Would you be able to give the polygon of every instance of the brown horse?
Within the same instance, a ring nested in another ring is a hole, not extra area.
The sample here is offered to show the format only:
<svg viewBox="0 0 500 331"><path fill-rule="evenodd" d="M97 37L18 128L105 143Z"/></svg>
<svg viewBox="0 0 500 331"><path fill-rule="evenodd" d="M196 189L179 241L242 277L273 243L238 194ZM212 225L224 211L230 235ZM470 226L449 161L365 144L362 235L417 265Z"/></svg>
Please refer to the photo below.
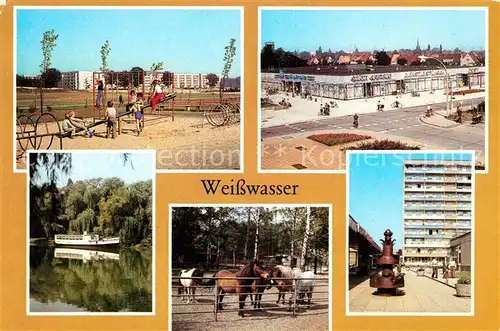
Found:
<svg viewBox="0 0 500 331"><path fill-rule="evenodd" d="M250 297L254 307L254 309L261 309L261 302L262 294L265 290L269 290L272 286L277 284L274 278L281 278L282 276L281 271L277 268L274 267L266 269L270 276L266 281L261 278L254 280L252 284Z"/></svg>
<svg viewBox="0 0 500 331"><path fill-rule="evenodd" d="M250 294L253 281L253 279L242 279L240 278L256 277L260 277L260 279L267 280L270 276L268 272L262 269L261 265L257 260L253 260L243 267L237 272L235 274L227 270L222 270L216 273L213 277L220 278L216 280L217 288L217 310L223 310L222 303L223 298L226 293L237 293L239 298L239 316L244 317L243 309L245 304L246 297Z"/></svg>

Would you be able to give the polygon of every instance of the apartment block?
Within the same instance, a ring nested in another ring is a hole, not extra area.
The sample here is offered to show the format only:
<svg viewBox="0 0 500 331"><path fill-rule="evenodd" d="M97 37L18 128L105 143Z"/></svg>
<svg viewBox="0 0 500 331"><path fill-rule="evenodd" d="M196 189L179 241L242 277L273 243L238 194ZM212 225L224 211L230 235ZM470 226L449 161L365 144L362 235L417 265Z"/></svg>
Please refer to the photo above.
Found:
<svg viewBox="0 0 500 331"><path fill-rule="evenodd" d="M208 75L204 74L185 74L181 73L179 74L174 74L174 83L176 88L204 88L208 87L208 82L206 76Z"/></svg>
<svg viewBox="0 0 500 331"><path fill-rule="evenodd" d="M473 167L471 161L440 161L418 160L405 160L404 165L404 198L403 253L405 264L411 266L427 266L435 257L440 265L447 264L452 253L450 243L452 239L471 231L472 225L472 216L473 196L472 177Z"/></svg>
<svg viewBox="0 0 500 331"><path fill-rule="evenodd" d="M90 89L92 88L93 72L91 71L72 71L68 72L61 72L61 80L58 84L58 87L61 88L75 90L84 90L88 88Z"/></svg>

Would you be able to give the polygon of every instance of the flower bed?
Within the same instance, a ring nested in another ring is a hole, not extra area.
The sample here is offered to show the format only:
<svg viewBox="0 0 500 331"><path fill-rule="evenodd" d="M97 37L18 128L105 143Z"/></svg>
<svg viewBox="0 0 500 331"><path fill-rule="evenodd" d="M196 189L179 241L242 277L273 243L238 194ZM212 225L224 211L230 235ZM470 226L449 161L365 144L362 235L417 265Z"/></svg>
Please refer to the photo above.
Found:
<svg viewBox="0 0 500 331"><path fill-rule="evenodd" d="M310 139L326 145L331 146L348 143L363 140L369 139L372 137L365 135L354 134L346 133L347 134L339 133L330 133L326 134L317 134L309 136L308 139Z"/></svg>
<svg viewBox="0 0 500 331"><path fill-rule="evenodd" d="M468 89L470 90L455 91L451 92L451 95L465 95L475 93L485 92L485 89Z"/></svg>
<svg viewBox="0 0 500 331"><path fill-rule="evenodd" d="M349 150L420 150L420 147L412 145L407 144L399 141L394 141L386 139L384 140L378 140L367 142L361 143L355 146L347 147L342 149L342 151Z"/></svg>

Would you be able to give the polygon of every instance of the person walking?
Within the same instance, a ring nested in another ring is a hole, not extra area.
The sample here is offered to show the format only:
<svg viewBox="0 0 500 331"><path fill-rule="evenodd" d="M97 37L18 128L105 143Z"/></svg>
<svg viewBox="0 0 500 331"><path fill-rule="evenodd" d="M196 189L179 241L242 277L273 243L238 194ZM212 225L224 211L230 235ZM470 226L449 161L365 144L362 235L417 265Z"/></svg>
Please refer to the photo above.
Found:
<svg viewBox="0 0 500 331"><path fill-rule="evenodd" d="M436 258L434 258L431 262L432 272L432 276L430 277L434 278L437 278L438 276L438 262Z"/></svg>
<svg viewBox="0 0 500 331"><path fill-rule="evenodd" d="M359 117L357 113L355 113L353 117L353 126L354 128L358 128L359 122L358 123Z"/></svg>
<svg viewBox="0 0 500 331"><path fill-rule="evenodd" d="M451 278L455 278L456 267L456 263L453 258L450 261L449 265L450 275Z"/></svg>

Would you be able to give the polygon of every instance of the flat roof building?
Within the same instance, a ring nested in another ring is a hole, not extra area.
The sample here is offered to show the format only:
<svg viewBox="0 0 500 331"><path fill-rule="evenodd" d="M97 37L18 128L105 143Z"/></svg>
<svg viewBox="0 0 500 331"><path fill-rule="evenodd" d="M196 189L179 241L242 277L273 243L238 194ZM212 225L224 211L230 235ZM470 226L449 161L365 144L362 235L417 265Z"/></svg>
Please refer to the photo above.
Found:
<svg viewBox="0 0 500 331"><path fill-rule="evenodd" d="M379 66L354 65L331 65L317 66L313 65L305 67L298 67L282 68L280 72L261 72L262 88L272 87L284 91L305 95L344 100L358 99L405 93L440 90L446 90L446 73L444 69L439 69L435 67L415 66ZM485 75L486 69L483 65L474 67L447 67L451 89L462 89L485 88Z"/></svg>
<svg viewBox="0 0 500 331"><path fill-rule="evenodd" d="M419 160L405 160L403 169L404 184L404 190L403 208L404 212L403 229L403 253L405 264L411 266L427 266L435 257L441 265L448 263L452 255L451 246L451 239L471 231L472 225L472 203L473 189L472 184L473 168L472 161L441 161Z"/></svg>

